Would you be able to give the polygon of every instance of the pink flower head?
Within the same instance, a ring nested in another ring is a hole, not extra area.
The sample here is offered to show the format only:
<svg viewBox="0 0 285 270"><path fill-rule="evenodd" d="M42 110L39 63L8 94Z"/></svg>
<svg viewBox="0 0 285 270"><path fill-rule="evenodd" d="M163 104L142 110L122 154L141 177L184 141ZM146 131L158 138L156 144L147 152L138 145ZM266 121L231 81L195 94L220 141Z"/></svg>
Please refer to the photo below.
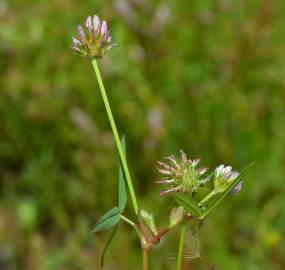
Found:
<svg viewBox="0 0 285 270"><path fill-rule="evenodd" d="M77 31L79 38L72 38L72 44L71 48L80 55L84 57L90 57L91 59L96 58L102 58L110 49L116 45L115 43L111 43L112 39L108 30L107 23L103 19L102 23L97 15L94 15L92 19L91 15L87 17L85 24L86 32L84 30L82 26L80 25L77 26Z"/></svg>
<svg viewBox="0 0 285 270"><path fill-rule="evenodd" d="M176 158L172 155L168 156L164 159L169 162L162 162L158 161L158 166L159 164L158 171L165 176L155 183L167 185L165 186L168 187L159 194L164 195L175 192L187 192L192 193L197 191L203 184L207 183L210 179L203 176L207 171L208 169L204 167L199 168L196 166L200 163L200 159L191 160L187 158L186 154L181 150L181 158Z"/></svg>

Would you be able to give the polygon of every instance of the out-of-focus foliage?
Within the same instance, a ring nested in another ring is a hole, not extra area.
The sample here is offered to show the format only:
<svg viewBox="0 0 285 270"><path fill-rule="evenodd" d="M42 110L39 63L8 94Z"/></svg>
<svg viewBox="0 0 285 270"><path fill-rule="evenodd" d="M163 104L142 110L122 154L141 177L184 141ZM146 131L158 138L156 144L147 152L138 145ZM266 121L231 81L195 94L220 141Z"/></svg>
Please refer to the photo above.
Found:
<svg viewBox="0 0 285 270"><path fill-rule="evenodd" d="M181 148L189 154L190 158L202 157L206 164L232 164L238 171L255 160L255 166L249 170L240 197L230 198L214 212L200 231L201 255L216 269L269 269L285 269L284 241L285 227L285 124L285 41L284 0L217 0L181 1L124 0L84 1L0 0L0 7L0 212L0 268L6 270L99 269L100 257L108 232L93 236L90 232L100 216L117 202L118 157L91 64L70 51L71 36L76 34L76 25L84 22L87 15L97 14L108 21L114 40L118 45L100 62L106 87L120 131L126 134L129 165L141 203L145 209L154 211L160 228L163 220L167 221L168 212L154 182L159 177L156 171L156 160L170 153L178 153ZM140 269L141 263L139 244L135 232L122 223L106 259L106 269ZM174 269L173 253L177 251L178 230L167 240L162 242L152 255L153 269ZM191 263L191 269L208 269L203 261L196 259L185 264L185 270ZM126 215L132 218L133 212L129 204Z"/></svg>

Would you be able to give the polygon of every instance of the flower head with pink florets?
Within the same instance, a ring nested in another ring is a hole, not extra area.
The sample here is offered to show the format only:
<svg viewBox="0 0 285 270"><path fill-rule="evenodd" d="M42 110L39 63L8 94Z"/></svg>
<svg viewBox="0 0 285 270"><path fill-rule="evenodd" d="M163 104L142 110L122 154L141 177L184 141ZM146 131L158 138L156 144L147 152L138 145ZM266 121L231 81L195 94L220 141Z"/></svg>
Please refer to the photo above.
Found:
<svg viewBox="0 0 285 270"><path fill-rule="evenodd" d="M78 39L73 37L72 38L73 43L71 47L74 51L84 57L90 57L91 59L98 58L102 58L110 49L116 45L115 43L111 43L112 39L108 30L106 21L104 20L101 22L98 16L94 14L93 19L90 15L86 20L85 27L87 31L85 32L82 26L80 25L77 26L77 32L79 37Z"/></svg>
<svg viewBox="0 0 285 270"><path fill-rule="evenodd" d="M198 168L197 166L200 161L200 159L191 160L187 158L186 154L181 150L181 158L176 158L172 155L166 157L165 159L168 163L158 161L158 171L166 177L160 179L157 183L166 185L167 188L159 194L163 195L175 192L185 192L192 193L196 192L199 188L211 179L202 176L207 172L208 169L204 167Z"/></svg>

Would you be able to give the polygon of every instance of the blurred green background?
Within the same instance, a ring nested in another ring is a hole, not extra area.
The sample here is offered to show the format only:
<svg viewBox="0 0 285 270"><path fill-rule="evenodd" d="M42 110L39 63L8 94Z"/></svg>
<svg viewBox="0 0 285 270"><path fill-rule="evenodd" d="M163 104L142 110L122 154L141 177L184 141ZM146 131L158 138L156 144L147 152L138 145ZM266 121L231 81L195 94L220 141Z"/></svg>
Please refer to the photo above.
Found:
<svg viewBox="0 0 285 270"><path fill-rule="evenodd" d="M96 221L107 210L115 205L117 198L118 157L93 70L89 62L76 55L70 50L71 36L76 35L76 24L84 22L87 15L97 14L108 21L113 38L117 45L100 63L106 87L120 132L126 134L129 165L142 206L154 212L160 228L167 223L167 199L158 196L156 161L169 153L177 154L181 148L192 158L201 157L204 164L213 167L221 163L232 164L234 168L240 170L253 161L257 161L247 174L243 192L237 197L230 197L210 216L200 232L201 255L214 269L285 270L285 202L284 198L285 180L285 45L284 0L201 0L197 1L183 0L156 1L148 0L81 1L69 0L0 0L0 235L0 269L9 270L80 270L99 269L100 254L108 233L102 233L95 236L90 233ZM106 258L106 269L141 269L141 253L136 235L126 224L122 224ZM154 250L151 257L153 269L174 269L178 234L177 229ZM198 259L185 262L185 269L208 269L204 261ZM134 219L132 208L129 202L126 215ZM190 254L197 251L187 247Z"/></svg>

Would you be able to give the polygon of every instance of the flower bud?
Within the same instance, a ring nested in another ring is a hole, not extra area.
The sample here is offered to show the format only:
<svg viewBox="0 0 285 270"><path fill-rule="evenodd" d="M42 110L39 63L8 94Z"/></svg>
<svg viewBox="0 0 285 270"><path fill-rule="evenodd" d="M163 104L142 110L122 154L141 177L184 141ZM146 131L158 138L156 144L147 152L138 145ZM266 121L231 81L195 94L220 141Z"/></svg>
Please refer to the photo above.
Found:
<svg viewBox="0 0 285 270"><path fill-rule="evenodd" d="M176 226L177 225L183 220L184 216L184 211L182 206L175 206L177 207L173 207L170 212L169 216L170 224L169 222L169 227L170 229Z"/></svg>
<svg viewBox="0 0 285 270"><path fill-rule="evenodd" d="M141 244L143 248L148 248L158 243L159 240L157 238L158 232L154 219L153 214L149 213L145 210L144 209L140 209L138 213L138 232L141 240Z"/></svg>
<svg viewBox="0 0 285 270"><path fill-rule="evenodd" d="M82 26L78 25L80 26L77 26L77 31L81 42L84 43L85 39L85 34L83 29Z"/></svg>
<svg viewBox="0 0 285 270"><path fill-rule="evenodd" d="M86 27L90 33L92 30L92 20L91 16L88 16L86 20Z"/></svg>
<svg viewBox="0 0 285 270"><path fill-rule="evenodd" d="M107 26L106 21L102 21L101 30L101 35L104 36L107 31Z"/></svg>

